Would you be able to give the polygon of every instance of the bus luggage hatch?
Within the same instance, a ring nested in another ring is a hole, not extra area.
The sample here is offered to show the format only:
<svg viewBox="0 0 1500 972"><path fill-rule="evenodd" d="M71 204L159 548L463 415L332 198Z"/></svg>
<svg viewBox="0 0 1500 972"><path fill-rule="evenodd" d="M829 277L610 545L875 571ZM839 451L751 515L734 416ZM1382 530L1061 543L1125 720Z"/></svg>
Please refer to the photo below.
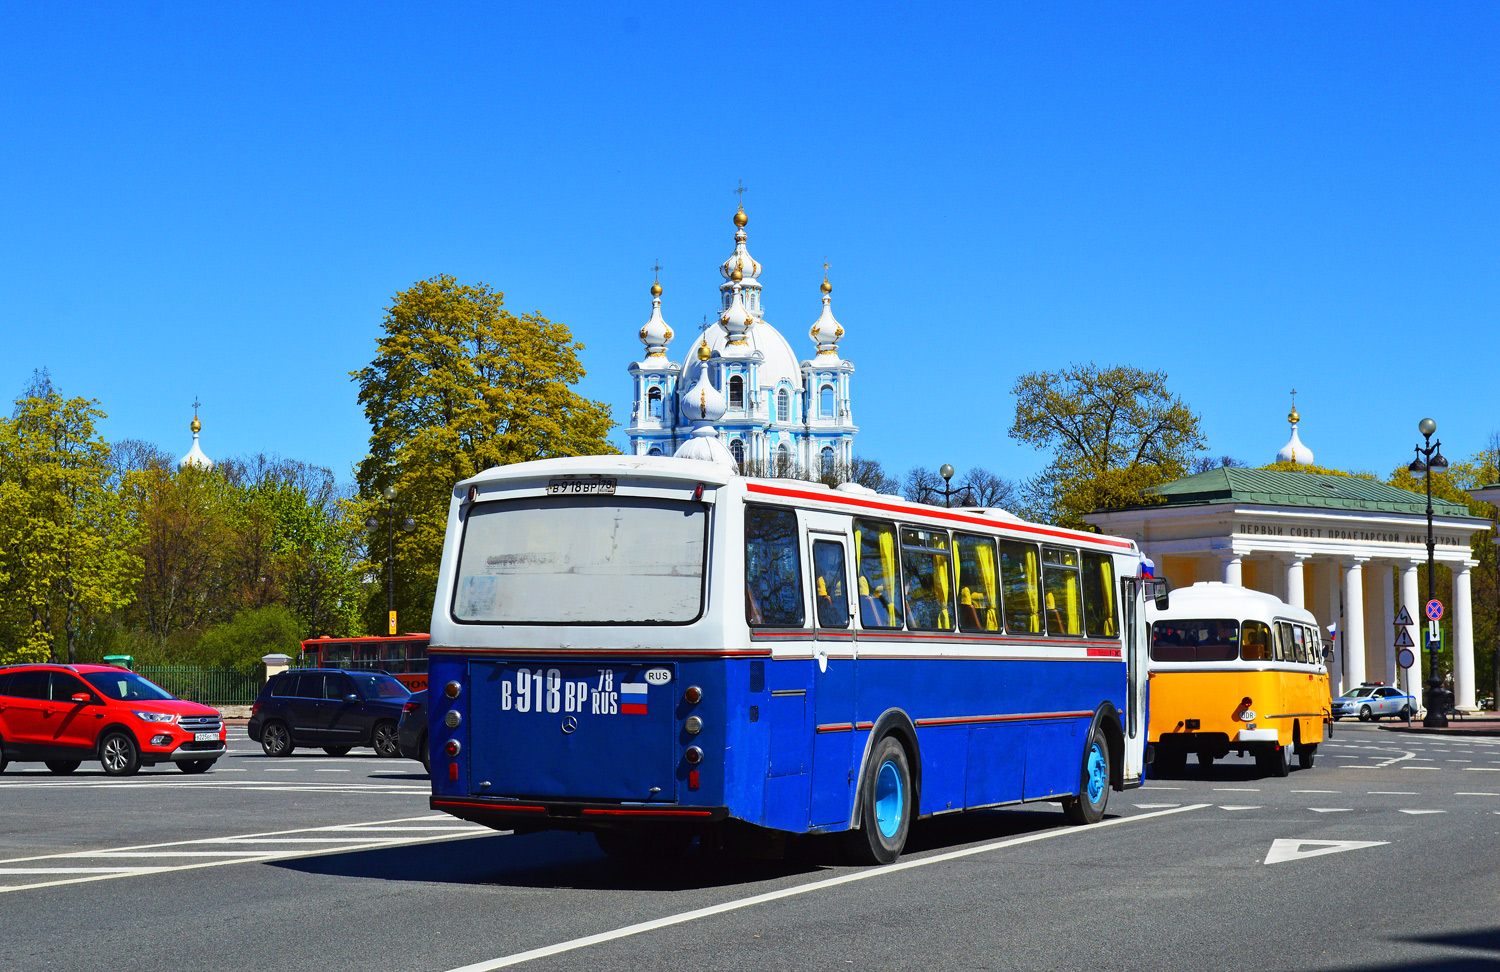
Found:
<svg viewBox="0 0 1500 972"><path fill-rule="evenodd" d="M676 749L674 736L675 666L637 663L472 662L470 715L471 789L476 795L589 800L675 802Z"/></svg>

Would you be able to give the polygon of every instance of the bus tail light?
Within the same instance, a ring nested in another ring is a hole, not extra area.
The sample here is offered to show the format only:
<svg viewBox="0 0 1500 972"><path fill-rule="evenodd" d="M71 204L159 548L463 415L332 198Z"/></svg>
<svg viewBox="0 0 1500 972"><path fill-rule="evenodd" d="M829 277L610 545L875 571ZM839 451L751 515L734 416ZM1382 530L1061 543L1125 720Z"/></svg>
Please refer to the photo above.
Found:
<svg viewBox="0 0 1500 972"><path fill-rule="evenodd" d="M703 756L703 752L700 747L692 746L687 748L684 754L685 760L691 765L696 765L702 762Z"/></svg>
<svg viewBox="0 0 1500 972"><path fill-rule="evenodd" d="M698 790L700 785L700 770L694 769L688 773L688 786L689 790L694 791Z"/></svg>
<svg viewBox="0 0 1500 972"><path fill-rule="evenodd" d="M704 484L698 483L694 491L693 500L696 501L701 501L704 493Z"/></svg>
<svg viewBox="0 0 1500 972"><path fill-rule="evenodd" d="M456 763L450 763L449 765L448 778L450 782L458 782L458 767Z"/></svg>
<svg viewBox="0 0 1500 972"><path fill-rule="evenodd" d="M443 692L444 696L451 700L458 698L461 692L461 685L456 681L451 681L444 686Z"/></svg>
<svg viewBox="0 0 1500 972"><path fill-rule="evenodd" d="M700 702L703 696L702 689L696 685L690 685L683 691L683 700L689 704L695 705Z"/></svg>
<svg viewBox="0 0 1500 972"><path fill-rule="evenodd" d="M450 739L445 743L444 750L447 756L451 758L456 757L460 753L462 748L460 742L456 739Z"/></svg>

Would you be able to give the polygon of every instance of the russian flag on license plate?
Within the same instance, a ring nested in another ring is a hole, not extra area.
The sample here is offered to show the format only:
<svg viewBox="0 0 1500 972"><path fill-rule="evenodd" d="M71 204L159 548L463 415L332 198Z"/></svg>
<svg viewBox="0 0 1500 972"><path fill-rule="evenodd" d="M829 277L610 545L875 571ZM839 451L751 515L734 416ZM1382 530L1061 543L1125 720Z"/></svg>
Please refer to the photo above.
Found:
<svg viewBox="0 0 1500 972"><path fill-rule="evenodd" d="M648 687L646 683L620 683L621 699L620 710L622 714L647 714L647 691Z"/></svg>

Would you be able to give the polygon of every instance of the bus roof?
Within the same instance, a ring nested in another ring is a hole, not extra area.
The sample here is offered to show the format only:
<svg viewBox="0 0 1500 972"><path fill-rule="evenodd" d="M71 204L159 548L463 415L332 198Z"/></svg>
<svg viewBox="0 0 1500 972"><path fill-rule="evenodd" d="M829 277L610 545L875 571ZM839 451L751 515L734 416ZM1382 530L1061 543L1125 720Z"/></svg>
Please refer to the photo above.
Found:
<svg viewBox="0 0 1500 972"><path fill-rule="evenodd" d="M1000 508L945 508L915 502L850 483L834 488L822 483L783 478L769 479L742 477L724 467L700 460L657 456L589 456L539 460L487 469L456 485L454 494L461 496L472 486L518 483L571 475L631 475L703 484L710 489L742 484L747 493L762 498L779 498L831 504L857 514L934 518L948 523L1007 528L1044 538L1103 546L1122 553L1135 547L1131 541L1106 535L1032 523Z"/></svg>
<svg viewBox="0 0 1500 972"><path fill-rule="evenodd" d="M1156 619L1224 617L1285 618L1317 625L1317 620L1311 612L1288 604L1273 595L1240 586L1216 581L1200 582L1170 591L1169 606L1166 610L1155 609L1151 601L1147 601L1148 612Z"/></svg>

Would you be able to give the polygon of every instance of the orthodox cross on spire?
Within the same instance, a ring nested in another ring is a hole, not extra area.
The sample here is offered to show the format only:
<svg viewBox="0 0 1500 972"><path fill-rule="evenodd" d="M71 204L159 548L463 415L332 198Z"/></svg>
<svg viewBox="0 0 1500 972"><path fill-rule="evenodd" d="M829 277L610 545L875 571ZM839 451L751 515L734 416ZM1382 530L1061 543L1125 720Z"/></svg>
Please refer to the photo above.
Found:
<svg viewBox="0 0 1500 972"><path fill-rule="evenodd" d="M742 180L738 180L738 188L732 191L739 197L738 203L742 208L743 202L743 194L746 190L743 184Z"/></svg>
<svg viewBox="0 0 1500 972"><path fill-rule="evenodd" d="M198 396L195 396L195 399L193 403L193 407L195 415L195 417L200 408L200 402Z"/></svg>
<svg viewBox="0 0 1500 972"><path fill-rule="evenodd" d="M659 277L659 273L662 268L658 260L656 264L652 268L654 275Z"/></svg>

